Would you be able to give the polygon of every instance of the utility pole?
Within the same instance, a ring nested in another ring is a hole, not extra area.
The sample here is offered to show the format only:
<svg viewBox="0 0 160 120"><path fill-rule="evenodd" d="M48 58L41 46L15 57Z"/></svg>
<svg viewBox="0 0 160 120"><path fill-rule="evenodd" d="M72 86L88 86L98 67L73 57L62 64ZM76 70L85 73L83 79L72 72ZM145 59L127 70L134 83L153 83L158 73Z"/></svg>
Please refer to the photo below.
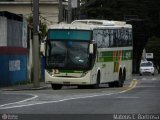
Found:
<svg viewBox="0 0 160 120"><path fill-rule="evenodd" d="M71 2L73 1L69 0L68 1L68 23L71 23L72 21L72 7Z"/></svg>
<svg viewBox="0 0 160 120"><path fill-rule="evenodd" d="M80 19L80 13L81 15L80 10L80 0L76 1L78 2L77 5L78 3L77 7L77 11L78 19Z"/></svg>
<svg viewBox="0 0 160 120"><path fill-rule="evenodd" d="M59 18L58 22L61 23L59 22L63 22L63 7L62 0L59 0Z"/></svg>
<svg viewBox="0 0 160 120"><path fill-rule="evenodd" d="M33 0L33 43L32 41L33 45L33 51L32 49L33 57L33 87L36 88L40 86L40 81L39 83L40 75L40 51L38 50L40 50L39 46L40 48L39 41L39 0Z"/></svg>

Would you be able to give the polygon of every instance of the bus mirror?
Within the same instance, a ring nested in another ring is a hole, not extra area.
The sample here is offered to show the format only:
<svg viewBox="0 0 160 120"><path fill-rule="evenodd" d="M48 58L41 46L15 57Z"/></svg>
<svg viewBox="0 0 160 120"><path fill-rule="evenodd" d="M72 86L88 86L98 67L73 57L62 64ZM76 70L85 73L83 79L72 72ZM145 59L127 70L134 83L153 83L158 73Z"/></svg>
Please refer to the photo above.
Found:
<svg viewBox="0 0 160 120"><path fill-rule="evenodd" d="M45 43L41 43L40 50L40 51L43 55L44 57L45 55Z"/></svg>
<svg viewBox="0 0 160 120"><path fill-rule="evenodd" d="M91 44L89 46L89 53L92 54L93 54L94 50L94 46L95 45Z"/></svg>

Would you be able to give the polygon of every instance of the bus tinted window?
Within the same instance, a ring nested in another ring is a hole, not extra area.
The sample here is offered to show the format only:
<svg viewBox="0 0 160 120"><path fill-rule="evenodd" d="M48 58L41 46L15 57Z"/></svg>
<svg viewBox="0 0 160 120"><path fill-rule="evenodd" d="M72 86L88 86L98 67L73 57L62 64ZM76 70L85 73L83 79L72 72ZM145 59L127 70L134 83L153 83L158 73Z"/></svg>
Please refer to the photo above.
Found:
<svg viewBox="0 0 160 120"><path fill-rule="evenodd" d="M51 29L53 30L49 30L48 35L48 39L53 40L91 40L91 31L85 30L74 30L60 29L62 30L55 29Z"/></svg>
<svg viewBox="0 0 160 120"><path fill-rule="evenodd" d="M93 38L96 40L98 48L116 47L124 47L131 46L132 44L132 30L130 29L125 28L127 29L122 28L124 29L106 29L94 30L93 34Z"/></svg>

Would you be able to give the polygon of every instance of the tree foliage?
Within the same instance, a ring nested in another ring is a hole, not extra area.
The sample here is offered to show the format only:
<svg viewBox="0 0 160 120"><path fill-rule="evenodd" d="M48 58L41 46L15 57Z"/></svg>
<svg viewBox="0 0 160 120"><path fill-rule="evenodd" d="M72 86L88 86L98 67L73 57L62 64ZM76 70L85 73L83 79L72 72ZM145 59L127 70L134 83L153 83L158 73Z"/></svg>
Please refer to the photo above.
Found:
<svg viewBox="0 0 160 120"><path fill-rule="evenodd" d="M40 30L39 36L40 34L40 39L42 40L46 37L47 31L47 26L46 22L44 22L40 21L40 26L39 24ZM33 28L33 16L29 16L27 19L28 23L31 28Z"/></svg>
<svg viewBox="0 0 160 120"><path fill-rule="evenodd" d="M160 38L154 36L152 37L151 37L146 45L146 51L149 53L153 53L154 57L154 62L156 63L154 63L156 67L157 68L159 73L160 73L160 61L159 63L160 59Z"/></svg>
<svg viewBox="0 0 160 120"><path fill-rule="evenodd" d="M144 25L141 25L140 21L138 25L134 26L134 36L133 37L137 39L134 39L134 53L137 55L134 55L135 59L136 59L135 64L139 64L138 62L140 61L143 49L146 43L148 52L153 52L156 57L154 60L155 60L160 69L160 64L158 64L160 60L160 50L157 46L159 46L160 40L158 37L160 38L160 0L82 0L81 13L83 17L84 15L86 19L101 19L114 20L118 20L123 21L129 19L134 19L143 21ZM150 41L147 43L148 39ZM136 69L138 70L138 65ZM143 28L140 26L144 26ZM157 37L152 37L155 36Z"/></svg>
<svg viewBox="0 0 160 120"><path fill-rule="evenodd" d="M87 19L100 19L119 20L125 20L127 16L128 17L131 17L135 19L141 19L145 20L147 24L146 24L149 31L150 36L152 36L156 34L156 36L160 36L159 32L160 30L160 0L82 0L82 4L81 11L82 15L85 15Z"/></svg>

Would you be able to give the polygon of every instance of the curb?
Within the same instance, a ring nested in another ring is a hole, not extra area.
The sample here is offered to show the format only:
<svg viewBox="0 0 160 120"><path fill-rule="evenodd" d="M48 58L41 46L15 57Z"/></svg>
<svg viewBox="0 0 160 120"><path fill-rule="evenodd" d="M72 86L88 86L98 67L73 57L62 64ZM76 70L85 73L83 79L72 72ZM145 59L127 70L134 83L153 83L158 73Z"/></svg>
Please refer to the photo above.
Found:
<svg viewBox="0 0 160 120"><path fill-rule="evenodd" d="M40 86L42 87L34 88L35 87L27 88L5 88L7 89L3 88L5 89L0 89L2 91L18 91L31 90L44 90L50 87L48 86Z"/></svg>

